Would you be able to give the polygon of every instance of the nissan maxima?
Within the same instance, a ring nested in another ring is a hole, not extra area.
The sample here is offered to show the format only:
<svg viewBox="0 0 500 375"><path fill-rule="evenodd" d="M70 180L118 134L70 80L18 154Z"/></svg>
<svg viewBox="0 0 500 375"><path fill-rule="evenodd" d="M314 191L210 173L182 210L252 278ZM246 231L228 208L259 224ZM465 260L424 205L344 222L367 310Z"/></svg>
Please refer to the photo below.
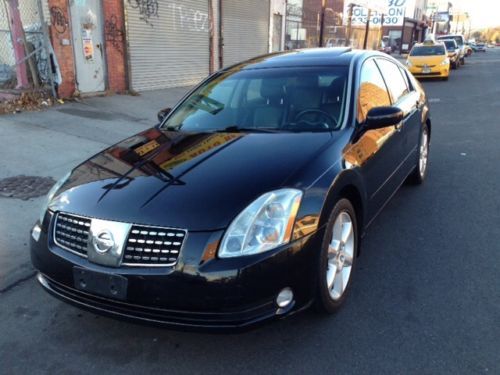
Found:
<svg viewBox="0 0 500 375"><path fill-rule="evenodd" d="M40 285L57 298L99 314L171 327L203 329L235 329L290 315L313 305L327 314L335 312L347 298L353 279L362 236L379 212L405 181L420 185L426 177L431 124L427 101L422 87L403 65L386 54L342 48L323 48L265 55L218 71L188 93L174 108L159 112L159 124L106 149L77 166L53 187L31 235L31 255Z"/></svg>

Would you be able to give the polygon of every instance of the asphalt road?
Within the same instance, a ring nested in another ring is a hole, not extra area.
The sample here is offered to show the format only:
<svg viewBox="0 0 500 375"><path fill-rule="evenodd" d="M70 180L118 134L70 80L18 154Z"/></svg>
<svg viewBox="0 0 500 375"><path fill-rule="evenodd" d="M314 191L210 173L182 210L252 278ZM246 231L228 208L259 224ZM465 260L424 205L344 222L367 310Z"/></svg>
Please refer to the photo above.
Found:
<svg viewBox="0 0 500 375"><path fill-rule="evenodd" d="M500 48L469 58L465 66L453 72L449 82L424 82L431 104L433 129L428 180L422 187L404 186L373 224L364 240L362 253L350 297L342 310L334 316L326 317L310 311L244 334L218 335L177 332L125 323L87 313L62 303L45 294L32 278L14 285L0 294L0 373L86 373L91 372L150 373L154 372L219 374L242 373L433 373L500 373L500 144Z"/></svg>

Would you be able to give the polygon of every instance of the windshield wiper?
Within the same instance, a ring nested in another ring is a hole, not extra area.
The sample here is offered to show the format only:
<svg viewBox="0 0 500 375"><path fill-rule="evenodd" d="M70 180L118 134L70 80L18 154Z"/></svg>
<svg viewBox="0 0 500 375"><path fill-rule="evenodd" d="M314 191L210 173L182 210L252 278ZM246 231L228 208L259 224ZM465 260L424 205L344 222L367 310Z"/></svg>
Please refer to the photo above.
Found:
<svg viewBox="0 0 500 375"><path fill-rule="evenodd" d="M220 133L223 132L233 133L248 132L269 133L276 133L281 131L281 129L273 128L268 128L246 127L241 127L233 125L234 126L229 126L225 128L221 129L214 130L214 132Z"/></svg>

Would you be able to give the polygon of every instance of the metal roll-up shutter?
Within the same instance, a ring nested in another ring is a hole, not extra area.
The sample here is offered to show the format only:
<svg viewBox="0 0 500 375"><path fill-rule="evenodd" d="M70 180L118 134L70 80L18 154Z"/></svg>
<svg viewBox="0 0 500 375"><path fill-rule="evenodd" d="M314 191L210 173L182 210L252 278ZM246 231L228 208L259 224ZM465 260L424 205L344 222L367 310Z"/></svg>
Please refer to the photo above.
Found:
<svg viewBox="0 0 500 375"><path fill-rule="evenodd" d="M270 10L270 4L269 0L226 1L223 4L224 66L228 66L256 56L268 53L269 47L269 32Z"/></svg>
<svg viewBox="0 0 500 375"><path fill-rule="evenodd" d="M135 90L140 91L194 85L209 74L209 35L208 0L185 0L178 2L163 0L148 1L132 0L126 0L128 49L131 77L131 87Z"/></svg>

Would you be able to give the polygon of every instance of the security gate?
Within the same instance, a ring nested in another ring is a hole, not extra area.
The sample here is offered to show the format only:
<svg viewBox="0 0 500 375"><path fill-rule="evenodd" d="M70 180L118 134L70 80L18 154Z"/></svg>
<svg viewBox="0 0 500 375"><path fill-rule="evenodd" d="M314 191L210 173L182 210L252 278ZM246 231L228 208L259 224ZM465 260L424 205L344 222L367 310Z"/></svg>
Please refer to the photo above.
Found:
<svg viewBox="0 0 500 375"><path fill-rule="evenodd" d="M269 49L269 35L270 5L269 0L226 1L223 2L223 20L224 24L223 28L224 42L224 65L228 66L255 56L266 54Z"/></svg>
<svg viewBox="0 0 500 375"><path fill-rule="evenodd" d="M209 74L209 16L207 0L188 0L178 1L156 0L126 0L127 28L127 34L129 45L129 51L131 79L131 87L135 90L140 91L193 85Z"/></svg>

